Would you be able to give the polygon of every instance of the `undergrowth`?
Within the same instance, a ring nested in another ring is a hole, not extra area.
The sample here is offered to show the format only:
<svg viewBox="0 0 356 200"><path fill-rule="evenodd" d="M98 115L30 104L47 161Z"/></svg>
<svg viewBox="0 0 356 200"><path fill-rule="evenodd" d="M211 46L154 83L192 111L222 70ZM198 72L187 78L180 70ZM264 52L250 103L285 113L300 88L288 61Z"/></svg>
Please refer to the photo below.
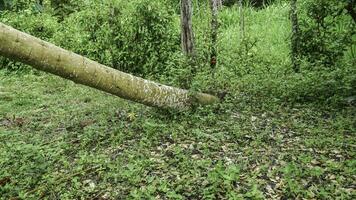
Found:
<svg viewBox="0 0 356 200"><path fill-rule="evenodd" d="M115 97L48 75L37 75L33 74L6 76L1 71L0 126L0 192L2 200L17 197L21 199L76 199L80 198L119 199L125 198L136 199L228 199L327 198L352 199L355 170L355 107L350 106L339 109L328 107L321 108L306 104L291 105L265 101L253 102L248 94L242 93L227 96L225 103L182 113L174 113L146 107L119 99Z"/></svg>

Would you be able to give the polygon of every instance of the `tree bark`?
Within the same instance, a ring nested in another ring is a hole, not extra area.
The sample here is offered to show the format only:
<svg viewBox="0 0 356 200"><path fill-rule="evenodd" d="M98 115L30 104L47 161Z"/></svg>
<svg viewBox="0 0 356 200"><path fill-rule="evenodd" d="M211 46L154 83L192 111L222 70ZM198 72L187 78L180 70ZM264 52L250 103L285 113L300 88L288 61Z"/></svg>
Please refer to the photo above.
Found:
<svg viewBox="0 0 356 200"><path fill-rule="evenodd" d="M181 0L181 42L182 50L185 54L189 56L193 56L194 54L194 37L192 25L192 0Z"/></svg>
<svg viewBox="0 0 356 200"><path fill-rule="evenodd" d="M0 55L12 59L28 64L37 69L54 74L73 81L77 83L92 87L112 94L123 98L150 106L165 108L172 108L184 110L189 108L194 104L210 104L220 101L217 97L208 94L200 93L192 93L186 90L163 85L147 80L107 67L89 59L69 51L63 49L54 45L0 23Z"/></svg>
<svg viewBox="0 0 356 200"><path fill-rule="evenodd" d="M291 58L293 69L296 73L300 70L298 57L299 47L299 27L297 11L297 0L291 0L291 17L290 15L292 27L291 46Z"/></svg>
<svg viewBox="0 0 356 200"><path fill-rule="evenodd" d="M5 1L4 0L0 0L0 11L3 10L5 10Z"/></svg>
<svg viewBox="0 0 356 200"><path fill-rule="evenodd" d="M243 41L245 36L245 22L244 15L243 0L239 0L239 5L240 21L240 27L241 41Z"/></svg>
<svg viewBox="0 0 356 200"><path fill-rule="evenodd" d="M218 20L218 1L220 0L210 0L210 5L212 14L211 27L211 50L210 61L211 67L214 69L216 67L217 61L217 43L218 25L219 27Z"/></svg>
<svg viewBox="0 0 356 200"><path fill-rule="evenodd" d="M222 8L223 4L223 0L216 0L217 2L217 8L220 9Z"/></svg>

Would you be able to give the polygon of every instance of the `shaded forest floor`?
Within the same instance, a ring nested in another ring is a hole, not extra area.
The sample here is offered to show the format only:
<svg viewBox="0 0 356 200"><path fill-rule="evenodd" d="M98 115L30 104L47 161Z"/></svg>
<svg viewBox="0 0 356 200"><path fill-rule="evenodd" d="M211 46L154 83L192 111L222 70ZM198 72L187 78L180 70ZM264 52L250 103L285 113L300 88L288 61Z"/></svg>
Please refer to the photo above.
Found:
<svg viewBox="0 0 356 200"><path fill-rule="evenodd" d="M200 108L184 113L172 113L142 106L48 75L35 75L34 73L19 75L10 74L0 71L0 199L16 198L23 199L121 199L125 198L148 199L222 199L226 198L235 199L302 199L351 199L355 197L356 163L355 157L356 111L355 107L346 107L341 109L323 108L313 105L278 105L262 99L258 105L251 102L248 97L236 95L231 102L206 108Z"/></svg>

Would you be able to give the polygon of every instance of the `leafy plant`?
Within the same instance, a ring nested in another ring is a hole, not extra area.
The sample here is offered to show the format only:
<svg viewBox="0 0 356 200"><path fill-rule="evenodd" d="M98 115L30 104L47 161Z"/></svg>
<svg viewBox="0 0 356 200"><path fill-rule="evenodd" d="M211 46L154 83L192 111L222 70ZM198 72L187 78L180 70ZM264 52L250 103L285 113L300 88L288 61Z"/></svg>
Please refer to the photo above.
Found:
<svg viewBox="0 0 356 200"><path fill-rule="evenodd" d="M308 0L303 5L306 11L301 20L300 27L300 50L301 57L305 59L314 66L318 66L333 67L343 56L346 50L350 48L354 44L355 24L344 9L348 1L318 0Z"/></svg>
<svg viewBox="0 0 356 200"><path fill-rule="evenodd" d="M139 75L143 76L158 73L164 71L167 63L171 54L178 50L179 46L179 37L177 32L173 31L174 29L172 14L169 9L165 9L165 4L155 1L146 1L142 0L128 3L123 3L119 1L109 1L101 3L91 2L84 6L81 10L71 15L64 20L62 30L55 37L55 41L67 48L117 69ZM96 9L100 6L100 10Z"/></svg>

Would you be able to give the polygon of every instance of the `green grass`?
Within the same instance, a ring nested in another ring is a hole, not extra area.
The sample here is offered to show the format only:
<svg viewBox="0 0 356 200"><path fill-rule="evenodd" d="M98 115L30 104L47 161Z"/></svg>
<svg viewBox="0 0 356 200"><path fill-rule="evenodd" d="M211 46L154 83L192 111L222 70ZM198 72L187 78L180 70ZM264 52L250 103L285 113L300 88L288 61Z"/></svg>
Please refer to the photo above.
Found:
<svg viewBox="0 0 356 200"><path fill-rule="evenodd" d="M290 65L289 52L290 29L291 25L288 19L289 11L289 4L275 4L266 8L262 11L257 11L252 8L244 8L245 28L245 37L252 41L256 41L256 45L250 50L250 54L255 54L259 57L263 58L265 62L277 65L273 67L274 73L281 72L286 65ZM222 27L220 27L219 42L219 53L224 55L224 60L222 60L224 66L232 68L242 64L237 59L239 50L243 47L241 43L240 19L240 15L236 6L233 7L223 10L220 15Z"/></svg>
<svg viewBox="0 0 356 200"><path fill-rule="evenodd" d="M151 198L160 199L199 199L203 198L210 199L222 198L239 199L243 198L262 199L283 198L287 199L300 198L352 199L355 194L354 188L355 168L355 107L348 107L342 110L322 109L306 105L292 107L273 104L261 101L261 105L252 105L244 98L236 96L225 104L208 108L199 108L188 113L168 113L134 104L112 96L45 74L39 76L32 73L25 75L6 74L2 70L0 82L1 89L0 104L0 195L2 199L16 198L25 199L74 199L85 198L120 199L124 198L143 199Z"/></svg>

